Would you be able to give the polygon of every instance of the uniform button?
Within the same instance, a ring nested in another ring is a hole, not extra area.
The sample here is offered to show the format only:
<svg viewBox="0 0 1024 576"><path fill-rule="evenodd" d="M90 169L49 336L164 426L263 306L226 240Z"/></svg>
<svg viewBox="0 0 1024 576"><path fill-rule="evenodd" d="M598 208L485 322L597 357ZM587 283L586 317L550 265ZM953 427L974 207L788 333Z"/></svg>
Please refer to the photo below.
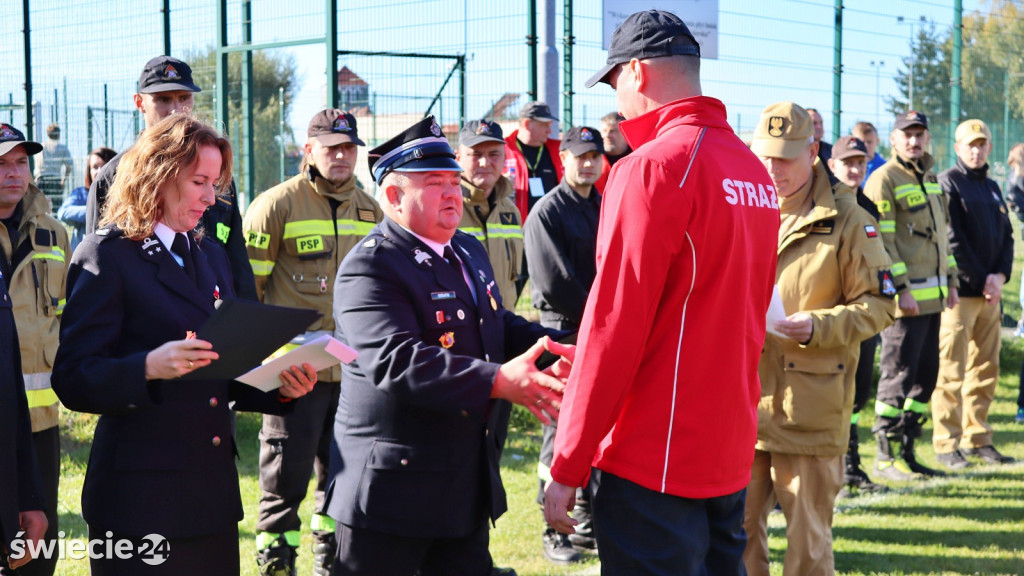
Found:
<svg viewBox="0 0 1024 576"><path fill-rule="evenodd" d="M843 364L839 364L838 367L839 370L844 370L844 366Z"/></svg>
<svg viewBox="0 0 1024 576"><path fill-rule="evenodd" d="M209 400L209 405L212 409L213 408L217 407L219 403L218 399L215 397L211 397Z"/></svg>
<svg viewBox="0 0 1024 576"><path fill-rule="evenodd" d="M221 438L218 436L214 436L211 441L211 442L214 447L218 447L221 443Z"/></svg>
<svg viewBox="0 0 1024 576"><path fill-rule="evenodd" d="M408 464L408 459L403 458L403 459L400 460L400 464L403 466L407 466Z"/></svg>
<svg viewBox="0 0 1024 576"><path fill-rule="evenodd" d="M485 436L489 436L489 429L485 429Z"/></svg>
<svg viewBox="0 0 1024 576"><path fill-rule="evenodd" d="M485 354L485 361L489 362L490 360L489 354Z"/></svg>
<svg viewBox="0 0 1024 576"><path fill-rule="evenodd" d="M793 368L795 367L794 363L789 363L788 366L789 368Z"/></svg>
<svg viewBox="0 0 1024 576"><path fill-rule="evenodd" d="M479 324L482 326L484 323L484 321L482 317L479 321Z"/></svg>

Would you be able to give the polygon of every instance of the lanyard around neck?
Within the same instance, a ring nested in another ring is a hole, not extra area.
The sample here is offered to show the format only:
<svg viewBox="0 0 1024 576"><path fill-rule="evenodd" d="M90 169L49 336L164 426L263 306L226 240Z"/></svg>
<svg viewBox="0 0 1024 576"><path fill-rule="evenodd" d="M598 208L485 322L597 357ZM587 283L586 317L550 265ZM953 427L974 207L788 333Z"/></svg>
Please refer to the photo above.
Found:
<svg viewBox="0 0 1024 576"><path fill-rule="evenodd" d="M530 173L536 173L537 169L539 166L544 148L543 144L538 148L536 157L535 161L531 163L526 159L520 141L516 138L516 145L520 152L524 154L524 159L527 163Z"/></svg>

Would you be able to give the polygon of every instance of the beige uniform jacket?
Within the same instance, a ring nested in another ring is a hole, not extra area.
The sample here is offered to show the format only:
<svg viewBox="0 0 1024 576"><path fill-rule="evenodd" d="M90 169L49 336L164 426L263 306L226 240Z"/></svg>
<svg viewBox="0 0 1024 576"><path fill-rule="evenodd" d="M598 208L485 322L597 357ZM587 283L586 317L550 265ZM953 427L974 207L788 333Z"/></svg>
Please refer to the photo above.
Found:
<svg viewBox="0 0 1024 576"><path fill-rule="evenodd" d="M58 425L58 398L51 388L50 379L59 339L59 319L65 303L65 281L71 253L67 231L62 224L49 215L50 203L39 189L31 184L21 204L23 212L18 231L19 244L32 247L30 251L18 254L18 262L7 281L19 338L23 371L33 433ZM0 222L0 249L9 261L13 252L7 229Z"/></svg>
<svg viewBox="0 0 1024 576"><path fill-rule="evenodd" d="M879 231L892 262L892 271L897 290L909 289L919 306L919 314L941 313L947 301L949 288L959 288L956 263L950 248L947 231L949 220L948 199L941 189L933 171L934 159L927 153L917 165L899 157L894 150L890 160L872 173L865 185L865 195L876 203L879 213ZM903 315L897 309L897 318Z"/></svg>
<svg viewBox="0 0 1024 576"><path fill-rule="evenodd" d="M490 208L485 192L463 179L462 186L464 203L462 219L458 228L480 240L488 254L505 308L513 312L518 296L516 285L523 263L523 232L521 218L514 200L514 190L511 182L506 177L500 177L491 193L495 195L494 207Z"/></svg>
<svg viewBox="0 0 1024 576"><path fill-rule="evenodd" d="M762 389L758 410L758 432L757 449L772 452L835 457L846 452L860 342L893 323L895 290L889 273L890 263L872 217L856 204L855 196L845 193L834 194L820 160L816 161L811 188L814 206L806 216L783 215L783 229L790 232L780 238L778 250L777 284L787 315L806 311L813 319L813 334L806 345L768 333L759 367ZM786 227L787 218L797 220Z"/></svg>
<svg viewBox="0 0 1024 576"><path fill-rule="evenodd" d="M382 219L382 212L376 201L356 185L354 176L337 189L320 176L313 183L304 172L260 194L248 208L243 222L249 259L254 273L257 292L262 302L275 305L315 309L323 315L307 329L306 339L314 337L320 332L333 334L335 326L333 312L333 286L338 267L347 254ZM340 367L333 367L329 373L323 371L319 377L322 381L340 382ZM332 210L332 199L337 206Z"/></svg>

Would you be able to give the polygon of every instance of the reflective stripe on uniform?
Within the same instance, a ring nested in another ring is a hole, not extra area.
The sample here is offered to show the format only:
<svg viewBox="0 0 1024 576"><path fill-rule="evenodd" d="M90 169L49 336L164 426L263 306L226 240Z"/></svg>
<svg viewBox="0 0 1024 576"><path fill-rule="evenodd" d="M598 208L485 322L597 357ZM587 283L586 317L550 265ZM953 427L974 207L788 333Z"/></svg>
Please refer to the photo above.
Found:
<svg viewBox="0 0 1024 576"><path fill-rule="evenodd" d="M888 405L881 401L876 400L875 407L875 412L878 416L890 418L899 418L903 412L897 407Z"/></svg>
<svg viewBox="0 0 1024 576"><path fill-rule="evenodd" d="M60 299L59 298L57 307L56 312L57 315L61 315L63 312L66 303L66 299Z"/></svg>
<svg viewBox="0 0 1024 576"><path fill-rule="evenodd" d="M928 194L933 195L942 195L942 191L940 186L937 182L935 183L929 182L924 184L925 189Z"/></svg>
<svg viewBox="0 0 1024 576"><path fill-rule="evenodd" d="M896 229L896 224L895 220L879 220L879 231L882 233L895 233Z"/></svg>
<svg viewBox="0 0 1024 576"><path fill-rule="evenodd" d="M223 223L218 222L216 226L216 236L222 243L227 244L231 229L231 228Z"/></svg>
<svg viewBox="0 0 1024 576"><path fill-rule="evenodd" d="M51 374L48 372L39 373L25 374L24 378L26 394L29 408L47 406L51 406L58 403L58 398L51 386Z"/></svg>
<svg viewBox="0 0 1024 576"><path fill-rule="evenodd" d="M933 276L923 281L915 282L911 282L911 294L917 301L934 300L946 297L948 280L944 277Z"/></svg>
<svg viewBox="0 0 1024 576"><path fill-rule="evenodd" d="M920 191L920 187L915 184L905 184L896 187L893 191L895 199L899 200L911 194L916 191Z"/></svg>
<svg viewBox="0 0 1024 576"><path fill-rule="evenodd" d="M272 272L275 265L274 261L260 260L256 260L250 259L249 261L252 269L255 276L269 276Z"/></svg>
<svg viewBox="0 0 1024 576"><path fill-rule="evenodd" d="M482 228L478 227L460 227L459 230L474 237L482 242L485 242L486 237Z"/></svg>
<svg viewBox="0 0 1024 576"><path fill-rule="evenodd" d="M907 398L904 403L903 411L906 411L918 414L929 414L929 404L914 400L910 398Z"/></svg>
<svg viewBox="0 0 1024 576"><path fill-rule="evenodd" d="M488 231L490 236L496 238L523 238L523 232L521 227L517 225L494 224L490 224Z"/></svg>
<svg viewBox="0 0 1024 576"><path fill-rule="evenodd" d="M949 254L947 257L947 266L951 268L957 266L957 263L955 258L953 254Z"/></svg>
<svg viewBox="0 0 1024 576"><path fill-rule="evenodd" d="M860 412L856 412L851 414L851 425L857 425L859 421L861 415Z"/></svg>
<svg viewBox="0 0 1024 576"><path fill-rule="evenodd" d="M282 535L278 533L258 532L256 538L256 547L259 552L276 544L278 540ZM284 533L285 540L288 546L297 547L300 545L300 531L289 531Z"/></svg>
<svg viewBox="0 0 1024 576"><path fill-rule="evenodd" d="M312 235L366 236L373 228L375 223L344 219L338 219L336 229L332 220L304 220L285 223L283 235L283 239L289 239Z"/></svg>
<svg viewBox="0 0 1024 576"><path fill-rule="evenodd" d="M894 262L891 268L891 272L894 276L898 276L907 274L908 269L905 262Z"/></svg>
<svg viewBox="0 0 1024 576"><path fill-rule="evenodd" d="M66 261L65 252L60 248L56 246L52 246L50 252L39 252L33 253L32 258L35 259L43 259L54 260L63 263Z"/></svg>
<svg viewBox="0 0 1024 576"><path fill-rule="evenodd" d="M313 514L310 524L311 531L322 531L334 533L336 526L335 520L328 516L320 514Z"/></svg>

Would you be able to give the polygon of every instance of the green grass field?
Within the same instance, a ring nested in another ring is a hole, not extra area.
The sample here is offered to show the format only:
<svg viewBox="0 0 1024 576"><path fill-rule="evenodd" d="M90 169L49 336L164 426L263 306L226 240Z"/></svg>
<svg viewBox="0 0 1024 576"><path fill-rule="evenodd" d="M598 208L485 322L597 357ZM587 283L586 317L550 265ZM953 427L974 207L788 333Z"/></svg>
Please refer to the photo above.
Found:
<svg viewBox="0 0 1024 576"><path fill-rule="evenodd" d="M845 575L999 575L1024 574L1024 426L1013 422L1019 368L1024 357L1024 341L1004 337L1000 382L990 416L997 448L1022 462L1005 466L973 466L962 473L943 478L891 486L895 489L884 495L860 496L838 501L833 530L836 572ZM587 556L583 563L569 567L553 566L541 556L542 519L535 501L537 488L536 465L540 441L539 426L526 411L516 408L503 461L503 476L508 493L509 512L500 519L492 533L492 552L498 566L513 567L522 576L599 574L599 564L595 555ZM80 515L80 497L94 421L93 417L64 411L62 419L62 479L59 504L61 528L72 538L86 539L86 527ZM259 492L257 470L259 415L241 414L238 419L239 469L245 518L240 525L242 575L256 576L254 526ZM786 546L784 521L780 514L772 514L769 521L772 574L782 574L781 563ZM1005 290L1004 311L1017 320L1021 311L1016 299L1024 247L1018 240L1014 278ZM874 460L874 443L869 432L874 417L866 412L860 421L861 453L868 468ZM87 576L87 560L64 560L56 572L63 576ZM311 574L311 536L306 528L298 563L300 574ZM918 455L927 465L936 466L930 443L930 422L919 445ZM308 519L312 510L311 498L305 500L301 516ZM166 505L189 506L168 493Z"/></svg>

